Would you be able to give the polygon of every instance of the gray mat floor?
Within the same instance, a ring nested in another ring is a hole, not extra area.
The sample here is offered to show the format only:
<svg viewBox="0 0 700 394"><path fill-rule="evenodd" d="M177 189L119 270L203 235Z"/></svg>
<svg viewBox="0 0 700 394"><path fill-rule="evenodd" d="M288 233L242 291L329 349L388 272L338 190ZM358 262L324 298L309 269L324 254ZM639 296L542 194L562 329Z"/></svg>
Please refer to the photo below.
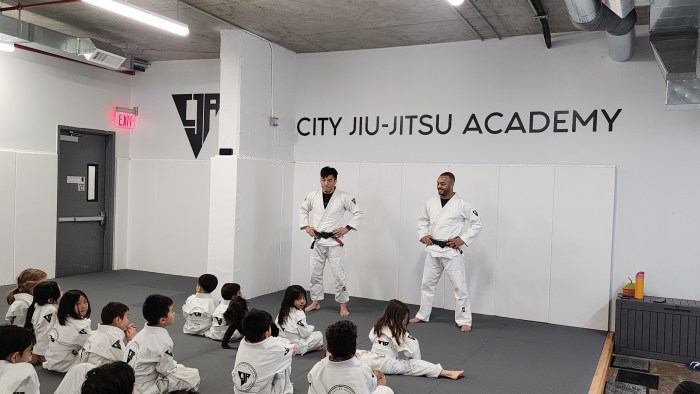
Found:
<svg viewBox="0 0 700 394"><path fill-rule="evenodd" d="M605 340L605 332L483 315L474 314L474 330L468 334L460 333L453 321L453 311L434 308L431 323L409 325L413 335L420 340L422 359L442 364L444 369L464 369L465 377L456 381L423 377L388 376L388 384L398 394L491 393L587 393ZM188 296L194 292L196 278L129 270L74 276L56 279L64 291L75 288L83 290L88 296L91 304L93 329L97 326L101 309L108 301L120 301L130 306L130 319L141 329L145 323L140 306L147 295L158 293L172 297L178 312ZM182 333L183 319L180 313L168 330L174 342L175 359L186 366L198 368L202 379L200 390L202 394L232 393L231 373L236 355L235 344L231 350L220 349L220 343L206 338L189 336ZM349 306L351 313L350 319L358 326L358 349L369 349L371 345L367 338L370 328L383 310L385 302L352 297ZM292 372L295 393L307 393L306 373L325 355L322 351L294 358ZM307 314L307 320L323 333L326 326L340 319L337 306L332 295L327 295L321 310ZM248 300L252 307L265 310L276 316L283 292L277 292ZM43 393L53 393L62 378L62 374L49 372L37 367ZM8 306L3 302L0 308L0 320L5 314ZM0 293L5 294L14 286L1 286ZM418 310L417 306L409 305L413 314Z"/></svg>

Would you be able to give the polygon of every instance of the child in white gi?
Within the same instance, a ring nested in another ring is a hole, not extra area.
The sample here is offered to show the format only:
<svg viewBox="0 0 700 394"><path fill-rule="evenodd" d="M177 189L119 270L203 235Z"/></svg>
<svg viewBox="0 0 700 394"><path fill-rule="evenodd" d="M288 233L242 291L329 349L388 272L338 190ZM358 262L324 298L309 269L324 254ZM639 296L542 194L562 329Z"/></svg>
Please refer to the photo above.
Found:
<svg viewBox="0 0 700 394"><path fill-rule="evenodd" d="M85 381L82 385L81 394L124 394L133 392L135 379L133 369L126 363L122 361L110 363L91 370L87 373Z"/></svg>
<svg viewBox="0 0 700 394"><path fill-rule="evenodd" d="M27 311L32 301L32 295L34 287L39 283L46 281L47 275L44 271L37 269L30 268L22 271L17 278L17 286L7 294L6 298L8 305L10 305L5 317L9 324L16 325L21 327L25 325Z"/></svg>
<svg viewBox="0 0 700 394"><path fill-rule="evenodd" d="M237 340L242 338L242 323L243 319L247 314L249 310L247 300L240 296L236 296L230 302L227 309L224 313L224 317L228 325L223 337L221 347L228 350L230 347L229 342L232 340ZM275 334L273 330L273 337Z"/></svg>
<svg viewBox="0 0 700 394"><path fill-rule="evenodd" d="M298 350L297 346L272 336L272 317L268 312L252 308L244 318L242 324L245 337L239 345L232 374L234 386L234 394L247 393L285 394L294 393L290 378L292 358Z"/></svg>
<svg viewBox="0 0 700 394"><path fill-rule="evenodd" d="M173 342L165 327L172 325L176 319L172 299L162 295L149 295L142 306L143 315L147 322L143 330L137 333L127 346L127 363L133 368L135 375L135 381L134 394L167 393L173 391L183 391L196 390L200 382L199 370L193 368L189 368L177 363L174 359L173 350Z"/></svg>
<svg viewBox="0 0 700 394"><path fill-rule="evenodd" d="M31 363L35 364L46 361L44 356L49 344L49 332L53 329L56 324L57 320L56 314L58 309L57 303L61 296L61 290L59 285L54 281L46 281L36 285L33 292L34 294L33 301L27 312L27 320L23 327L33 330L36 338L36 343L33 349Z"/></svg>
<svg viewBox="0 0 700 394"><path fill-rule="evenodd" d="M217 341L221 341L229 325L224 316L224 314L228 308L230 302L232 298L241 295L240 285L236 283L225 283L221 289L221 295L223 299L216 308L213 314L212 326L205 334L205 336Z"/></svg>
<svg viewBox="0 0 700 394"><path fill-rule="evenodd" d="M198 279L198 283L195 288L196 294L189 296L182 308L185 323L183 327L183 333L193 335L203 335L209 330L212 325L213 315L217 307L218 302L211 293L215 290L218 284L218 280L214 275L208 274L203 274Z"/></svg>
<svg viewBox="0 0 700 394"><path fill-rule="evenodd" d="M110 302L102 309L101 316L102 324L99 324L97 330L92 333L83 346L80 352L80 362L93 364L95 366L99 366L116 361L121 361L125 359L126 351L126 343L133 339L137 331L135 326L129 322L129 308L125 304L117 302Z"/></svg>
<svg viewBox="0 0 700 394"><path fill-rule="evenodd" d="M326 337L328 356L316 364L307 375L309 386L308 394L324 394L337 391L359 394L392 394L393 390L386 386L386 378L380 370L372 371L368 364L355 358L357 333L357 327L351 321L343 320L326 327ZM344 390L337 389L340 385Z"/></svg>
<svg viewBox="0 0 700 394"><path fill-rule="evenodd" d="M304 309L306 302L306 292L304 288L298 285L292 285L287 288L283 298L281 306L276 322L280 330L280 337L287 339L299 347L299 353L303 355L308 352L323 349L323 337L322 333L318 331L314 331L315 326L307 324Z"/></svg>
<svg viewBox="0 0 700 394"><path fill-rule="evenodd" d="M379 369L387 374L399 374L415 376L444 377L455 380L464 376L464 371L443 370L440 364L435 364L421 360L419 344L406 328L409 322L409 308L402 302L394 299L389 301L382 315L370 331L369 337L372 344L372 351L357 350L357 358L367 362L372 369Z"/></svg>
<svg viewBox="0 0 700 394"><path fill-rule="evenodd" d="M49 331L49 345L45 355L46 360L42 364L45 369L60 372L65 372L78 362L78 357L80 350L92 332L90 316L91 310L89 301L85 293L74 289L65 293L61 298L56 316L59 323Z"/></svg>
<svg viewBox="0 0 700 394"><path fill-rule="evenodd" d="M36 342L33 333L27 329L11 325L2 325L0 328L0 393L14 393L39 394L40 383L35 369L29 362L31 357L33 344Z"/></svg>
<svg viewBox="0 0 700 394"><path fill-rule="evenodd" d="M77 363L70 368L64 376L60 384L54 392L53 394L71 394L80 393L81 387L84 382L89 371L95 368L95 365L88 363Z"/></svg>

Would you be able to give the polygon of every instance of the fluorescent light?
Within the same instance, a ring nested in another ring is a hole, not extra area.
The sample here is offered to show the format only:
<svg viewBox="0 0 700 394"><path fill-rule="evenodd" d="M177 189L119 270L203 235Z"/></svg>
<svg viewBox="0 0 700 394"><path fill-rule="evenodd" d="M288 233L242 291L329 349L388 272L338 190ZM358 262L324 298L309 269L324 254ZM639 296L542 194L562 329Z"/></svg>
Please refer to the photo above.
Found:
<svg viewBox="0 0 700 394"><path fill-rule="evenodd" d="M464 0L447 0L450 4L454 6L458 6L462 4L463 4Z"/></svg>
<svg viewBox="0 0 700 394"><path fill-rule="evenodd" d="M13 43L10 43L0 42L0 51L13 52L15 48Z"/></svg>
<svg viewBox="0 0 700 394"><path fill-rule="evenodd" d="M152 12L119 0L82 0L88 3L104 9L167 31L181 36L185 36L189 34L189 29L187 25L177 21L164 17Z"/></svg>

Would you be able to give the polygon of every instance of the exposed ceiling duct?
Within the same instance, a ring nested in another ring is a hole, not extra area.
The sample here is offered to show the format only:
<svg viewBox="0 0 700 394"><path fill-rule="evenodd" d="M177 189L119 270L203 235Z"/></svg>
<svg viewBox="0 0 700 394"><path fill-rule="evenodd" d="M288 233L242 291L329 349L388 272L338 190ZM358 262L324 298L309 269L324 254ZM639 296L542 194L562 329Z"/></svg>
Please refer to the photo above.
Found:
<svg viewBox="0 0 700 394"><path fill-rule="evenodd" d="M586 31L606 31L609 55L612 60L620 62L630 59L634 54L636 13L634 9L634 0L604 0L604 4L599 0L565 0L566 7L572 22L576 28Z"/></svg>
<svg viewBox="0 0 700 394"><path fill-rule="evenodd" d="M650 17L650 43L661 72L666 81L666 110L683 110L700 109L700 78L698 78L698 27L700 19L700 0L651 0Z"/></svg>
<svg viewBox="0 0 700 394"><path fill-rule="evenodd" d="M65 34L0 14L0 38L5 42L11 42L17 44L22 48L30 48L42 53L46 53L84 63L95 65L113 70L129 72L134 70L143 71L148 66L147 62L134 61L133 55L125 54L120 48L89 38L82 38L70 36Z"/></svg>

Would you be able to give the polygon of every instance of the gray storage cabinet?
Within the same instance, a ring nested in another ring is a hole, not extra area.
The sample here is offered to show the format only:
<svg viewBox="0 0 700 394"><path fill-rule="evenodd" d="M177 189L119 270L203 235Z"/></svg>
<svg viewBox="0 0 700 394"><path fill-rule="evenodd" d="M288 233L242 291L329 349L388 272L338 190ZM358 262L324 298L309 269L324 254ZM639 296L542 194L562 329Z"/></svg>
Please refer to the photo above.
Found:
<svg viewBox="0 0 700 394"><path fill-rule="evenodd" d="M614 349L617 354L636 356L640 357L686 363L700 360L700 301L645 296L643 300L623 298L619 294L616 303L616 311Z"/></svg>

